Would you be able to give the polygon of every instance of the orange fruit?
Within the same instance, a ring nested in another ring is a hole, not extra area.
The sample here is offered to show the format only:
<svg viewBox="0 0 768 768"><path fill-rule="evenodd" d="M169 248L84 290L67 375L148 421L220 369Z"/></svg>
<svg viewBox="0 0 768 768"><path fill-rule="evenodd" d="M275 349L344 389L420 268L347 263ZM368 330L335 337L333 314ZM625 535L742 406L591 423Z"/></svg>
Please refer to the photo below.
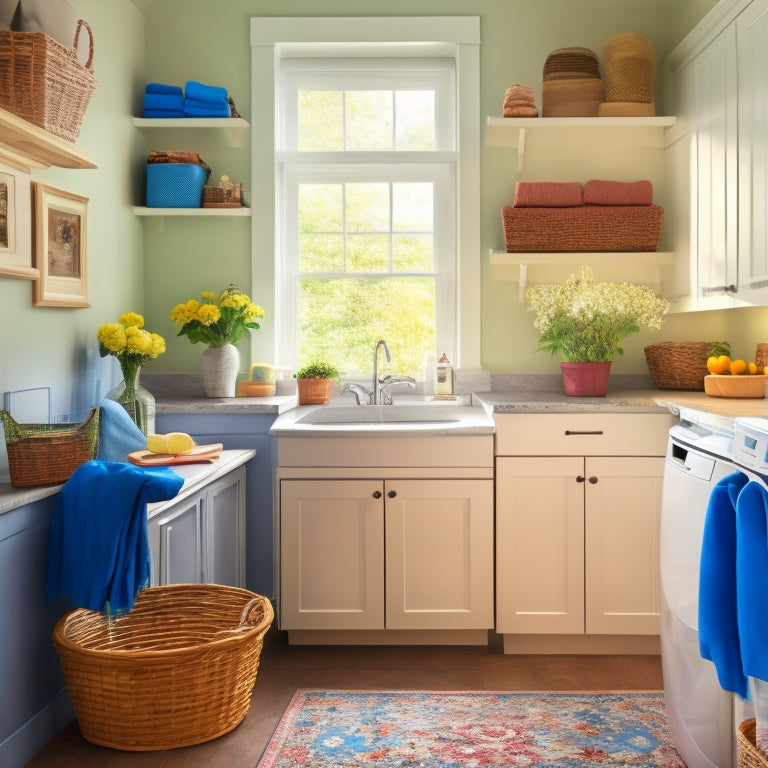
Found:
<svg viewBox="0 0 768 768"><path fill-rule="evenodd" d="M747 365L749 375L753 375L757 373L757 366L755 362L754 361L750 361Z"/></svg>
<svg viewBox="0 0 768 768"><path fill-rule="evenodd" d="M744 373L747 369L747 365L745 361L741 359L737 359L730 363L730 373L733 375L739 375Z"/></svg>
<svg viewBox="0 0 768 768"><path fill-rule="evenodd" d="M718 369L718 357L714 355L707 358L707 368L710 373L717 373Z"/></svg>

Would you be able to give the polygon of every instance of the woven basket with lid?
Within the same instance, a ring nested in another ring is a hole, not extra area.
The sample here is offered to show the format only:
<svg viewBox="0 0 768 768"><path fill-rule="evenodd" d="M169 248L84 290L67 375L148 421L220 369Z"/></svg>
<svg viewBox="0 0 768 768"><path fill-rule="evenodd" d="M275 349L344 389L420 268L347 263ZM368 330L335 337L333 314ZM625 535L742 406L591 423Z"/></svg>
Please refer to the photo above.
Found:
<svg viewBox="0 0 768 768"><path fill-rule="evenodd" d="M655 101L656 54L653 44L647 37L636 33L627 32L613 36L606 41L603 55L604 77L606 92L606 102L633 102L649 104Z"/></svg>

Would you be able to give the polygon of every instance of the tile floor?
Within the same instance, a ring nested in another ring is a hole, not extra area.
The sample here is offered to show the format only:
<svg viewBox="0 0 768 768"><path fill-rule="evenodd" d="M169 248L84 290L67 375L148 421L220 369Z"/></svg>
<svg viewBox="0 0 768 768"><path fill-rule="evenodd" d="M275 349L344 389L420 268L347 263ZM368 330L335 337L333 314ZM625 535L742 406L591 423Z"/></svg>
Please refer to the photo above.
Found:
<svg viewBox="0 0 768 768"><path fill-rule="evenodd" d="M28 763L27 768L254 768L296 688L468 690L611 690L661 690L663 686L660 656L524 656L504 655L494 643L487 647L419 646L388 646L344 647L288 646L284 633L271 630L265 641L260 668L249 713L239 727L219 739L193 747L159 752L123 752L93 745L83 739L75 722L63 729Z"/></svg>

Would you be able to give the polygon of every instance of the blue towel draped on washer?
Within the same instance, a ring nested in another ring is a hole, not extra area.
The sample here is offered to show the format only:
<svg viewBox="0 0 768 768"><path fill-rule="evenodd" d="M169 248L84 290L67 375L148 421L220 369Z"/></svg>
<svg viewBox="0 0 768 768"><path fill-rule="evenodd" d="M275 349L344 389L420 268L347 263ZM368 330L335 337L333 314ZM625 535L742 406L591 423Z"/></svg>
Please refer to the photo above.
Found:
<svg viewBox="0 0 768 768"><path fill-rule="evenodd" d="M736 571L739 638L744 674L768 682L768 611L765 606L768 593L768 492L761 483L753 481L747 484L738 496L736 516Z"/></svg>
<svg viewBox="0 0 768 768"><path fill-rule="evenodd" d="M127 463L92 460L78 467L62 488L55 502L49 533L46 590L49 601L65 595L73 605L114 615L129 611L139 591L149 584L150 558L147 531L147 503L167 500L175 497L183 485L183 479L168 467L143 468Z"/></svg>
<svg viewBox="0 0 768 768"><path fill-rule="evenodd" d="M699 643L701 656L715 663L719 683L724 690L735 692L744 699L748 699L748 685L742 664L737 609L736 556L737 547L736 512L738 496L748 481L745 475L737 472L728 475L716 483L711 492L705 519L700 564L699 599Z"/></svg>

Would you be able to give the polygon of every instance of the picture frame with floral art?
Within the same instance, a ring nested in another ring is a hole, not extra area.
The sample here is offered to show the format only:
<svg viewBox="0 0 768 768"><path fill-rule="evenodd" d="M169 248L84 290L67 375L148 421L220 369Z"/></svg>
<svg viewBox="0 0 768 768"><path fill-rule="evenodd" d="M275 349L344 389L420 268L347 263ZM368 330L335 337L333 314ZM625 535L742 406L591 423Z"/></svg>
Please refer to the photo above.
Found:
<svg viewBox="0 0 768 768"><path fill-rule="evenodd" d="M28 279L36 279L40 273L32 265L31 232L31 183L29 173L0 163L0 276L5 277Z"/></svg>
<svg viewBox="0 0 768 768"><path fill-rule="evenodd" d="M33 289L33 306L90 307L87 290L87 212L88 198L41 183L34 183L33 199L34 233L33 243L34 265L40 272Z"/></svg>

